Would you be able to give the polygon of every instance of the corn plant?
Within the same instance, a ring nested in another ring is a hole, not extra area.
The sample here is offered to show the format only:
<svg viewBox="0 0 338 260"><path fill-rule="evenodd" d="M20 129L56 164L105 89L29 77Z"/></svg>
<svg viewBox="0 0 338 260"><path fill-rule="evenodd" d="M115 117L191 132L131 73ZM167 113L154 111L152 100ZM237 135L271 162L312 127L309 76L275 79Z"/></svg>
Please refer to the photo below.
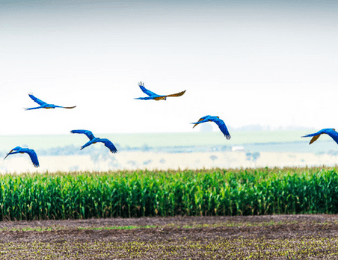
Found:
<svg viewBox="0 0 338 260"><path fill-rule="evenodd" d="M216 169L209 170L159 171L111 172L101 173L79 172L72 173L7 175L0 176L0 220L73 219L117 217L174 216L178 215L195 216L218 215L252 215L275 214L324 213L338 213L338 175L336 169L322 168L300 169L296 168L276 169L261 169L232 170Z"/></svg>

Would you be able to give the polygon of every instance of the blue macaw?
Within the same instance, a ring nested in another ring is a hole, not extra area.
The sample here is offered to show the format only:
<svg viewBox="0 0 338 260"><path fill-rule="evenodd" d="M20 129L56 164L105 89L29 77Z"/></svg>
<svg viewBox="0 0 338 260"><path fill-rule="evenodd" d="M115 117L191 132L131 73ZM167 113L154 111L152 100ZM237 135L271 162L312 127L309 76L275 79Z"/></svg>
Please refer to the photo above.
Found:
<svg viewBox="0 0 338 260"><path fill-rule="evenodd" d="M219 119L219 117L217 116L212 116L208 115L199 119L198 122L191 123L194 124L193 128L197 125L201 123L209 122L211 121L216 123L226 138L227 139L229 140L231 137L227 128L223 120Z"/></svg>
<svg viewBox="0 0 338 260"><path fill-rule="evenodd" d="M148 97L144 97L136 98L134 99L147 100L155 100L157 101L162 100L166 100L167 97L176 97L181 96L187 91L185 90L183 91L175 94L167 95L159 95L151 91L150 91L144 87L144 83L140 82L138 84L141 89L144 93L148 95Z"/></svg>
<svg viewBox="0 0 338 260"><path fill-rule="evenodd" d="M49 104L35 97L34 95L30 94L29 93L29 97L35 102L40 105L39 107L27 108L26 109L26 110L41 109L39 108L49 109L60 108L71 109L76 107L77 106L68 107L58 106L53 104Z"/></svg>
<svg viewBox="0 0 338 260"><path fill-rule="evenodd" d="M95 137L91 131L85 130L72 130L71 133L84 134L91 140L89 141L81 147L81 150L90 145L99 142L105 143L104 144L112 153L116 153L117 151L116 147L114 145L111 141L107 139L103 139Z"/></svg>
<svg viewBox="0 0 338 260"><path fill-rule="evenodd" d="M22 148L18 146L14 148L6 155L5 159L10 155L20 153L27 153L30 157L32 162L35 167L39 167L39 163L37 155L35 151L31 149L26 148Z"/></svg>
<svg viewBox="0 0 338 260"><path fill-rule="evenodd" d="M311 144L317 140L320 136L320 135L325 134L329 135L338 145L338 133L334 130L336 129L330 128L325 128L327 129L323 129L315 133L304 136L301 137L313 137L310 141L309 145L310 144Z"/></svg>

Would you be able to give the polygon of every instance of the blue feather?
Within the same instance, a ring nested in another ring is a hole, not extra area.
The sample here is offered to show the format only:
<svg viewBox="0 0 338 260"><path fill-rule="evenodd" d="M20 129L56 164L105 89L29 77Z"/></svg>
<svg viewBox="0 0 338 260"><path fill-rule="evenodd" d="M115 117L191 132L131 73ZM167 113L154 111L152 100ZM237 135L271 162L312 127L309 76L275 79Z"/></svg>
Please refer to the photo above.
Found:
<svg viewBox="0 0 338 260"><path fill-rule="evenodd" d="M5 159L10 155L20 153L27 153L29 155L32 162L35 167L40 167L37 155L35 151L31 149L26 148L22 148L18 146L14 148L5 156L4 160Z"/></svg>
<svg viewBox="0 0 338 260"><path fill-rule="evenodd" d="M134 99L145 100L157 100L155 101L162 100L166 100L167 97L173 97L182 96L185 92L185 90L181 92L169 95L159 95L149 90L144 87L144 83L143 82L139 82L138 84L140 88L148 97L144 97L136 98Z"/></svg>
<svg viewBox="0 0 338 260"><path fill-rule="evenodd" d="M27 108L24 110L30 110L43 108L48 109L60 108L71 109L77 107L75 106L70 107L58 106L53 104L49 104L35 97L34 95L30 94L29 95L29 96L32 100L40 105L39 107Z"/></svg>
<svg viewBox="0 0 338 260"><path fill-rule="evenodd" d="M317 140L320 136L320 135L325 134L329 135L338 145L338 133L334 130L336 129L330 128L324 128L326 129L321 129L321 130L315 133L303 136L301 137L313 137L310 142L310 144L311 144Z"/></svg>
<svg viewBox="0 0 338 260"><path fill-rule="evenodd" d="M91 131L85 130L72 130L71 133L75 133L84 134L91 140L89 141L81 147L81 150L89 146L98 142L104 143L104 144L112 153L116 153L117 151L116 147L114 145L111 141L107 139L103 139L95 137L92 133Z"/></svg>
<svg viewBox="0 0 338 260"><path fill-rule="evenodd" d="M212 116L208 115L207 116L201 117L198 122L191 123L194 124L193 128L197 125L203 123L211 121L212 122L216 123L221 131L228 140L231 139L230 133L229 132L223 120L219 119L220 118L216 116Z"/></svg>

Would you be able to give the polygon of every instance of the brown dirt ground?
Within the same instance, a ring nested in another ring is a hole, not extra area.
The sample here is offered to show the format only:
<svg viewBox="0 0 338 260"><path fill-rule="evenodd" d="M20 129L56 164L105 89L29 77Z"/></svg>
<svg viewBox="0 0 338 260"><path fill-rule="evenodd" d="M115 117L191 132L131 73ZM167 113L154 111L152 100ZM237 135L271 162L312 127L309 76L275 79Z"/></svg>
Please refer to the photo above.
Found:
<svg viewBox="0 0 338 260"><path fill-rule="evenodd" d="M139 218L121 219L123 218L75 220L14 221L0 222L0 259L128 259L132 258L141 259L211 259L243 259L250 257L256 259L287 259L293 257L297 259L308 258L319 259L338 259L338 215L326 215L280 215L258 216L214 217L193 217ZM140 227L128 230L122 229L106 229L110 227L124 227L127 226ZM141 228L148 225L155 226L150 228ZM36 230L42 227L42 231ZM45 231L48 227L51 231Z"/></svg>

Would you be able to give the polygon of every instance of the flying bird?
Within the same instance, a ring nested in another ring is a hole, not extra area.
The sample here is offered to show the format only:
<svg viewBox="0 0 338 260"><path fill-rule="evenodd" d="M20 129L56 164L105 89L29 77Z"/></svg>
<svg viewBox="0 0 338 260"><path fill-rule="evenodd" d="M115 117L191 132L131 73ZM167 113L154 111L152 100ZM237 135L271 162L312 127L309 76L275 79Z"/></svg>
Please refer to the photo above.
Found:
<svg viewBox="0 0 338 260"><path fill-rule="evenodd" d="M99 138L95 137L91 131L85 130L72 130L71 133L84 134L91 140L89 141L81 147L81 150L88 146L92 144L94 144L98 142L104 143L104 144L112 153L116 153L117 151L116 147L114 145L110 140L106 139Z"/></svg>
<svg viewBox="0 0 338 260"><path fill-rule="evenodd" d="M325 134L329 135L338 145L338 133L334 130L336 129L330 128L325 128L327 129L323 129L315 133L304 136L301 137L312 137L309 144L311 144L317 140L320 136L320 135Z"/></svg>
<svg viewBox="0 0 338 260"><path fill-rule="evenodd" d="M22 148L18 146L14 148L6 155L5 159L10 155L20 153L27 153L30 157L32 162L35 167L39 167L39 163L37 155L35 151L31 149L26 148Z"/></svg>
<svg viewBox="0 0 338 260"><path fill-rule="evenodd" d="M223 120L222 120L217 116L212 116L208 115L199 119L198 122L191 123L194 124L193 128L197 125L201 123L210 122L212 122L211 121L216 123L221 131L228 140L231 138L231 137L227 128Z"/></svg>
<svg viewBox="0 0 338 260"><path fill-rule="evenodd" d="M162 100L166 100L167 97L176 97L181 96L187 91L185 90L181 92L169 95L159 95L149 90L144 87L144 83L140 82L138 84L141 89L148 97L142 97L136 98L134 99L147 100L155 100L157 101Z"/></svg>
<svg viewBox="0 0 338 260"><path fill-rule="evenodd" d="M26 110L41 109L39 108L50 109L60 108L71 109L77 107L75 106L70 107L58 106L53 104L49 104L35 97L34 95L30 94L29 93L29 97L35 102L40 105L39 107L27 108L26 109Z"/></svg>

